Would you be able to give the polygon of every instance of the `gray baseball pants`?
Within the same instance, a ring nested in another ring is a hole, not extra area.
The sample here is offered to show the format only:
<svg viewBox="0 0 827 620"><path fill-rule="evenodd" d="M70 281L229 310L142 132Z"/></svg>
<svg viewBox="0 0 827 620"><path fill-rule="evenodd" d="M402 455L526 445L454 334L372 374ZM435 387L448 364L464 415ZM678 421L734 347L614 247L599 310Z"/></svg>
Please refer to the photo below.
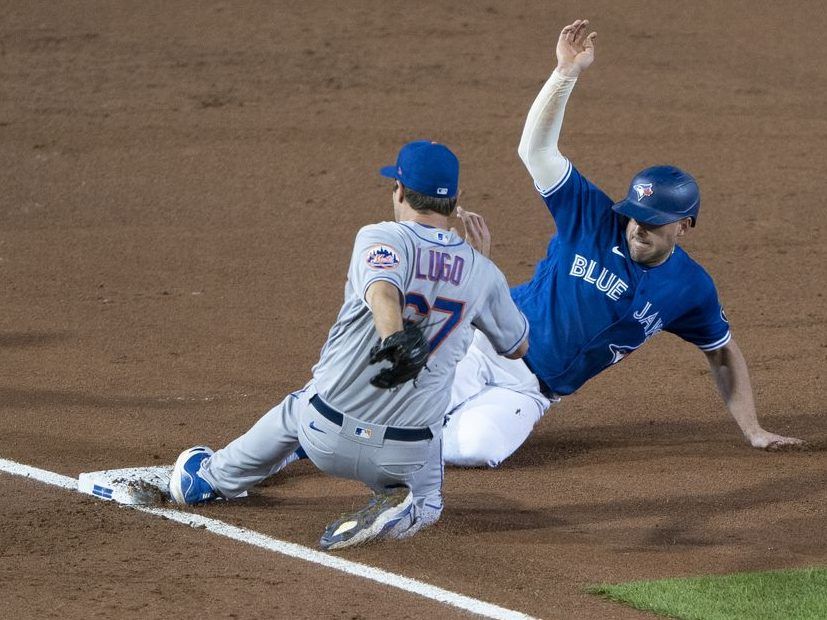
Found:
<svg viewBox="0 0 827 620"><path fill-rule="evenodd" d="M199 472L223 497L234 498L281 469L283 461L301 445L309 457L318 468L332 475L362 481L376 492L399 485L410 487L418 512L430 514L433 523L443 508L441 492L443 473L441 446L442 423L430 427L432 438L418 441L401 441L384 438L386 426L367 423L344 414L342 424L338 425L325 418L310 402L316 391L311 381L302 391L292 393L258 420L251 429L203 462Z"/></svg>

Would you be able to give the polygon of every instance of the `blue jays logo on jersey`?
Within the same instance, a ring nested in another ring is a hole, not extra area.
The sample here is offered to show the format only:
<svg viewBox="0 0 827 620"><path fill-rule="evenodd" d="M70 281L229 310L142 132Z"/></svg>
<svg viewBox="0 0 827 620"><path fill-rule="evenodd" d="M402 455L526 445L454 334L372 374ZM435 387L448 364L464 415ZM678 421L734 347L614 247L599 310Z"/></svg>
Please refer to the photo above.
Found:
<svg viewBox="0 0 827 620"><path fill-rule="evenodd" d="M651 302L647 301L643 309L639 311L634 312L633 316L643 328L644 332L644 339L639 345L623 345L609 344L609 349L612 355L611 365L618 363L645 343L663 329L663 322L659 315L659 311L653 311L653 306Z"/></svg>
<svg viewBox="0 0 827 620"><path fill-rule="evenodd" d="M619 362L633 352L643 344L642 342L641 345L635 346L626 346L611 344L609 344L609 348L612 355L612 359L610 363L613 365Z"/></svg>
<svg viewBox="0 0 827 620"><path fill-rule="evenodd" d="M385 244L377 244L370 247L365 253L365 259L368 267L374 270L392 270L397 268L400 263L399 255L396 249L389 245Z"/></svg>
<svg viewBox="0 0 827 620"><path fill-rule="evenodd" d="M633 189L636 191L638 200L640 200L645 197L652 196L654 192L652 183L638 183L633 186Z"/></svg>

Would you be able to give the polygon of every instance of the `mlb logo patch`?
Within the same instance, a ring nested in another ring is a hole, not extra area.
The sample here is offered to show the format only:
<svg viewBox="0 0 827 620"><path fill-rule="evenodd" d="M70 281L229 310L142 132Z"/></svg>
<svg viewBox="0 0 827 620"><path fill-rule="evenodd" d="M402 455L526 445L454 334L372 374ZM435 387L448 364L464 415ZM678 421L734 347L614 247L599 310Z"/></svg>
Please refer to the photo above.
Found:
<svg viewBox="0 0 827 620"><path fill-rule="evenodd" d="M396 249L389 245L383 244L378 244L370 247L365 253L365 260L369 268L376 270L391 270L395 269L399 266L400 260L399 255Z"/></svg>
<svg viewBox="0 0 827 620"><path fill-rule="evenodd" d="M371 429L359 427L356 427L354 434L358 437L366 439L370 439L372 435Z"/></svg>
<svg viewBox="0 0 827 620"><path fill-rule="evenodd" d="M642 183L640 184L635 184L632 188L636 191L638 200L640 200L645 197L653 196L653 183Z"/></svg>

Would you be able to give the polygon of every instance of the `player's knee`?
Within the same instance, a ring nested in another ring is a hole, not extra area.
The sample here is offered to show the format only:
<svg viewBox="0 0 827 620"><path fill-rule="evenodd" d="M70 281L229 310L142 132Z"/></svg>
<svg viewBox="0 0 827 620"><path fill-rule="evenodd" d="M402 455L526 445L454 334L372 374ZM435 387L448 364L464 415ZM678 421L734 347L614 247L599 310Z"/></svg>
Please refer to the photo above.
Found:
<svg viewBox="0 0 827 620"><path fill-rule="evenodd" d="M480 416L464 416L451 428L450 423L446 430L446 436L443 451L444 460L447 464L464 467L497 467L502 461L504 457L498 454L498 448L501 440L496 426Z"/></svg>

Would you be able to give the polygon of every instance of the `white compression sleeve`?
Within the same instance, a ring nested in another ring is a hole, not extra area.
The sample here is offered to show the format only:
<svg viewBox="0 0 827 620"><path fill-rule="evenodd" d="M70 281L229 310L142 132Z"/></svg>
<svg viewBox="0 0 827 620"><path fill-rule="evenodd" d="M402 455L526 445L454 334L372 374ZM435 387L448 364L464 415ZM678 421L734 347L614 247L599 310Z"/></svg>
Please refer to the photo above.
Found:
<svg viewBox="0 0 827 620"><path fill-rule="evenodd" d="M568 172L568 161L558 150L558 141L567 101L578 78L564 76L555 70L545 84L530 108L517 152L533 178L538 189L542 192L555 186Z"/></svg>

